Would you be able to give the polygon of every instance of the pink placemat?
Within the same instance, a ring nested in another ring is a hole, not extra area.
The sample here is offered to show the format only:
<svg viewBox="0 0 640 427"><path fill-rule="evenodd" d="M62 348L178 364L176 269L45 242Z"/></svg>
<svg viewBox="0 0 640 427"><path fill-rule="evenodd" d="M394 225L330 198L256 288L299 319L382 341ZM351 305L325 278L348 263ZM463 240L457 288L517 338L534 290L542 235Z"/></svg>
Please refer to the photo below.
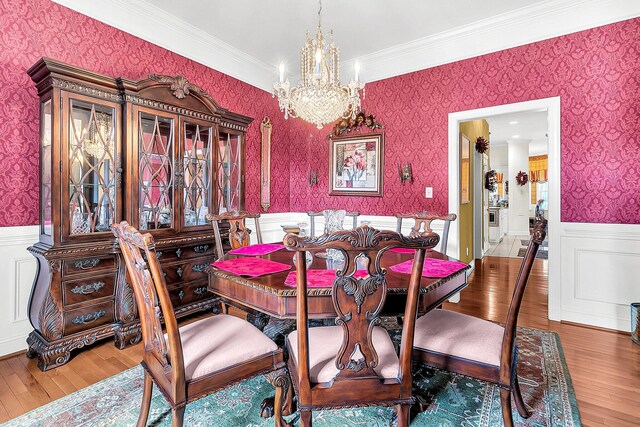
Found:
<svg viewBox="0 0 640 427"><path fill-rule="evenodd" d="M241 255L254 256L263 255L277 251L284 248L284 245L280 244L255 244L257 245L252 245L235 249L228 252L231 254L237 255Z"/></svg>
<svg viewBox="0 0 640 427"><path fill-rule="evenodd" d="M434 258L425 258L423 267L422 276L426 277L437 278L445 277L467 267L467 264L457 261L451 261ZM409 260L389 267L392 271L407 274L411 274L413 260Z"/></svg>
<svg viewBox="0 0 640 427"><path fill-rule="evenodd" d="M335 270L311 269L307 271L307 288L330 287L337 276ZM291 287L296 287L296 271L291 271L285 280L285 285ZM368 272L365 270L357 270L355 274L355 278L361 278L367 276Z"/></svg>
<svg viewBox="0 0 640 427"><path fill-rule="evenodd" d="M275 273L290 270L292 266L285 264L260 258L236 258L234 259L214 262L211 266L240 276L252 277L256 277Z"/></svg>
<svg viewBox="0 0 640 427"><path fill-rule="evenodd" d="M403 253L415 253L415 249L401 248L394 248L389 250L390 252ZM428 249L425 251L429 252L433 250L432 249Z"/></svg>

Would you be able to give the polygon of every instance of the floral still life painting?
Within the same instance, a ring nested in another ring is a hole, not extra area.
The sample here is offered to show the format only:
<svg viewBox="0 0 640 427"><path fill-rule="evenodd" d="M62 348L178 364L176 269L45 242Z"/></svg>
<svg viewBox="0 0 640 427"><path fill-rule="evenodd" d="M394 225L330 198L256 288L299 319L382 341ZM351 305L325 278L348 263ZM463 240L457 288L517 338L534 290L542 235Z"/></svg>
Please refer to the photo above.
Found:
<svg viewBox="0 0 640 427"><path fill-rule="evenodd" d="M344 137L335 137L331 138L330 155L330 195L382 196L383 147L384 143L383 133L370 134Z"/></svg>

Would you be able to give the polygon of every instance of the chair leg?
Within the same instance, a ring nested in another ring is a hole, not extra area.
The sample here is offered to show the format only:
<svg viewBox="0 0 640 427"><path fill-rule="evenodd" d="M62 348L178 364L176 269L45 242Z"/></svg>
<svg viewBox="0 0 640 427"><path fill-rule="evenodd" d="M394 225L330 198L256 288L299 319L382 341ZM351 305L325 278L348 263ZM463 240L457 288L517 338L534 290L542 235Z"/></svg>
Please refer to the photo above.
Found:
<svg viewBox="0 0 640 427"><path fill-rule="evenodd" d="M300 411L300 426L303 427L312 427L312 411Z"/></svg>
<svg viewBox="0 0 640 427"><path fill-rule="evenodd" d="M279 369L272 374L267 376L268 381L274 386L275 390L274 409L273 409L275 425L277 427L291 427L291 424L287 423L283 416L284 409L285 405L290 412L291 408L291 402L287 402L287 396L291 399L289 391L291 388L290 380L286 369Z"/></svg>
<svg viewBox="0 0 640 427"><path fill-rule="evenodd" d="M508 390L500 388L500 392L502 415L503 419L504 427L513 427L513 423L511 401L511 392Z"/></svg>
<svg viewBox="0 0 640 427"><path fill-rule="evenodd" d="M181 406L176 408L172 408L172 427L183 427L184 419L185 406Z"/></svg>
<svg viewBox="0 0 640 427"><path fill-rule="evenodd" d="M144 380L143 393L141 405L140 412L137 423L137 427L145 427L146 425L149 413L152 394L153 386L153 382L152 378L146 370L144 372Z"/></svg>
<svg viewBox="0 0 640 427"><path fill-rule="evenodd" d="M512 393L515 401L518 412L522 418L530 418L531 414L526 407L522 396L518 378L517 373L514 376L514 381Z"/></svg>
<svg viewBox="0 0 640 427"><path fill-rule="evenodd" d="M397 419L397 427L408 427L410 418L410 411L411 405L406 404L396 405Z"/></svg>

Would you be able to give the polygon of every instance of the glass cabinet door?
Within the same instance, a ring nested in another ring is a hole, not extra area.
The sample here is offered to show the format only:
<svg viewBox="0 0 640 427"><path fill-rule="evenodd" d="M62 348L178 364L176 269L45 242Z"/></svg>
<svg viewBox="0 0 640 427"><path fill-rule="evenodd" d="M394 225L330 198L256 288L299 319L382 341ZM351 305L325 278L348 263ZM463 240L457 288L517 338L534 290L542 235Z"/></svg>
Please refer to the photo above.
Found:
<svg viewBox="0 0 640 427"><path fill-rule="evenodd" d="M206 217L212 206L212 183L213 179L212 168L212 152L213 130L212 126L185 122L183 126L183 140L181 182L183 197L183 226L188 227L208 225Z"/></svg>
<svg viewBox="0 0 640 427"><path fill-rule="evenodd" d="M116 221L116 213L119 208L116 195L117 163L116 141L117 137L116 120L116 109L111 106L98 104L76 99L70 99L68 138L68 193L69 199L68 234L72 236L100 232L110 232L110 225ZM43 212L45 224L46 231L47 214ZM43 140L43 150L47 150Z"/></svg>
<svg viewBox="0 0 640 427"><path fill-rule="evenodd" d="M242 134L228 131L221 129L218 140L217 149L217 174L218 196L218 212L221 213L228 211L239 211L244 208L242 195L243 149L242 145L243 141Z"/></svg>
<svg viewBox="0 0 640 427"><path fill-rule="evenodd" d="M139 229L143 230L166 229L175 228L174 219L174 146L175 142L174 127L174 119L144 112L140 112L138 125L139 191Z"/></svg>
<svg viewBox="0 0 640 427"><path fill-rule="evenodd" d="M52 230L53 226L52 221L52 161L51 157L52 153L52 101L49 99L41 104L41 133L40 137L41 161L41 184L40 205L41 211L40 215L41 233L48 236L52 236Z"/></svg>

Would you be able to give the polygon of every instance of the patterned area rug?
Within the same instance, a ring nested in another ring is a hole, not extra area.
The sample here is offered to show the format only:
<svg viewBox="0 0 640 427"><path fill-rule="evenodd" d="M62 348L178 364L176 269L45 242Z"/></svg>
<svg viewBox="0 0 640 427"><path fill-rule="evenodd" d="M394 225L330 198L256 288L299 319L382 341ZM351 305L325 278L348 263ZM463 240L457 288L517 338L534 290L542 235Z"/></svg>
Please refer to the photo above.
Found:
<svg viewBox="0 0 640 427"><path fill-rule="evenodd" d="M548 259L548 250L544 250L540 248L536 254L536 258L541 259ZM520 248L518 252L518 257L524 257L526 253L527 248Z"/></svg>
<svg viewBox="0 0 640 427"><path fill-rule="evenodd" d="M526 404L534 413L528 420L522 420L514 410L515 425L542 427L581 426L576 400L558 336L554 333L519 327L518 333L520 382ZM134 426L138 415L142 386L142 369L135 367L23 415L2 425L6 427L41 426ZM502 425L499 392L496 387L461 376L419 367L415 373L416 392L424 396L429 403L427 411L415 415L410 426L439 426L443 427L464 426L494 427ZM273 420L259 418L259 407L262 400L273 393L273 389L262 376L233 386L188 405L185 416L185 426L201 426L273 426ZM389 408L374 407L314 412L313 421L315 426L388 426L394 411ZM171 426L171 414L169 408L155 386L148 426ZM289 419L297 422L297 415L291 415ZM397 339L397 329L392 329L392 334Z"/></svg>

